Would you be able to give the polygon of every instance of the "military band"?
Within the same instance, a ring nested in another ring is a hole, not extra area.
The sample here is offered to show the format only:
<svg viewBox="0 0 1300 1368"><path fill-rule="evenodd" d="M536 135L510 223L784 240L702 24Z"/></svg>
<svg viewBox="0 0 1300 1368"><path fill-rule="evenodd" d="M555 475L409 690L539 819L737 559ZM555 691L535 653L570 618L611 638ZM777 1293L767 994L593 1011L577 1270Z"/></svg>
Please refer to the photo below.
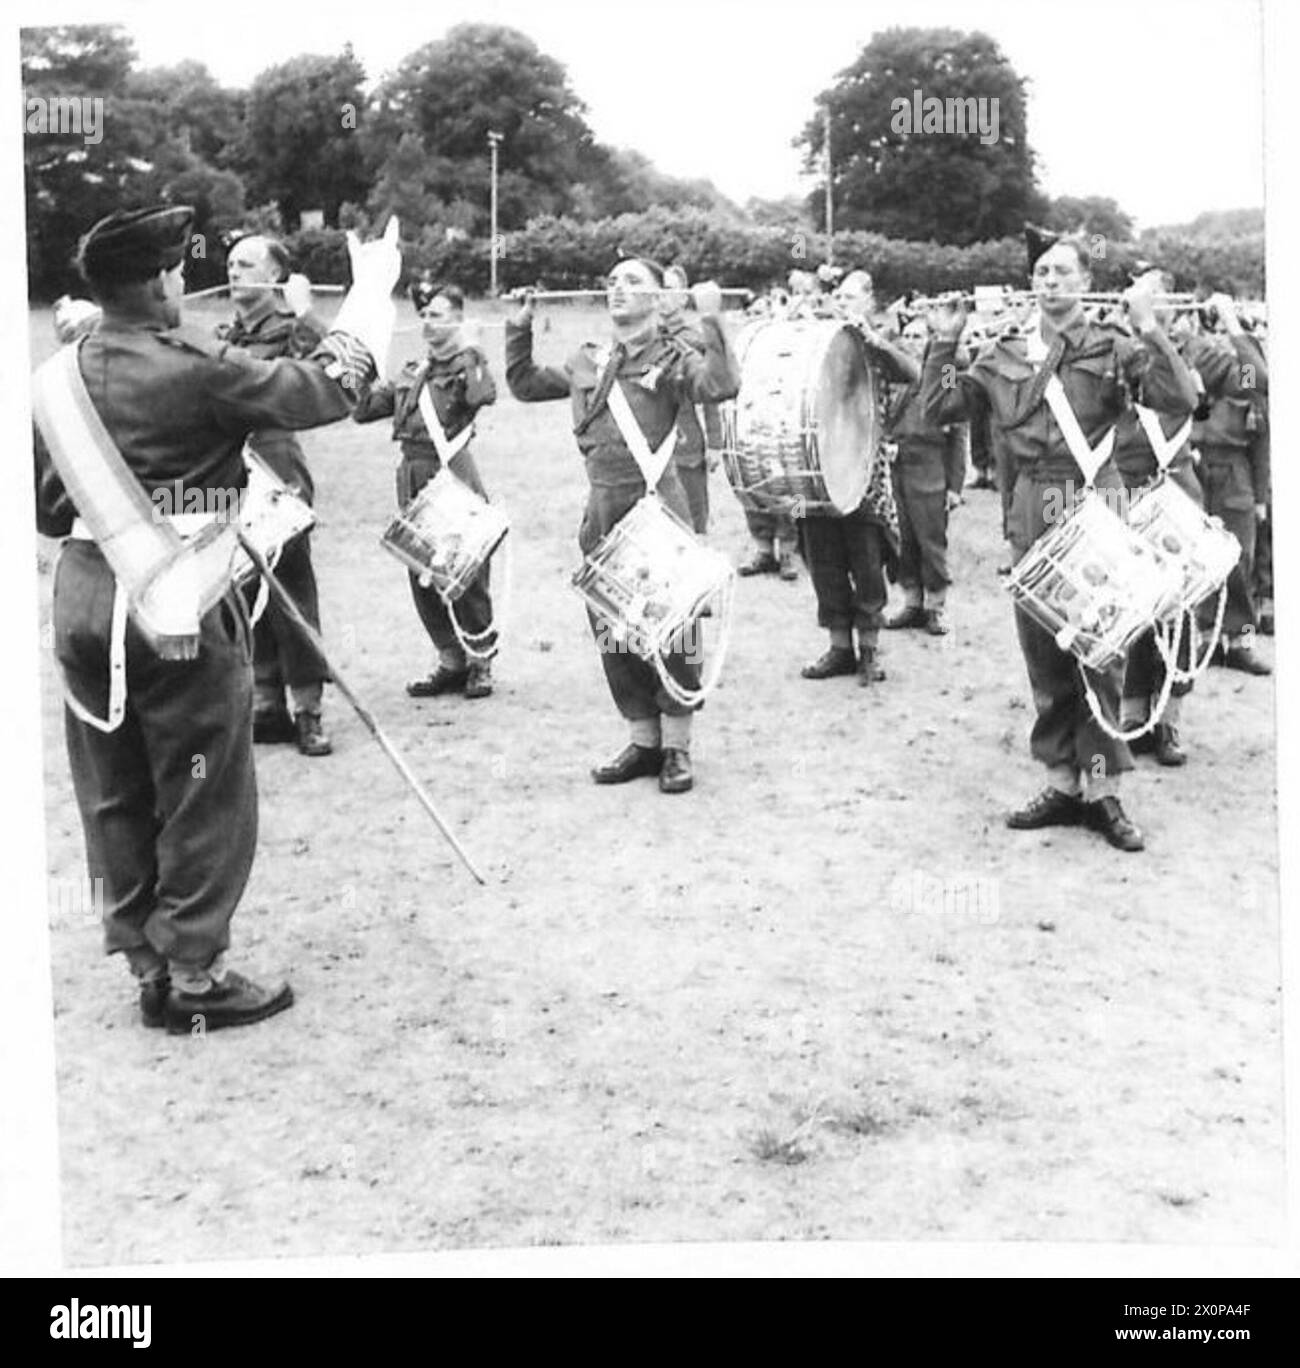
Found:
<svg viewBox="0 0 1300 1368"><path fill-rule="evenodd" d="M311 639L272 609L251 629L253 594L223 580L186 632L156 633L111 543L124 500L171 486L199 494L245 487L245 442L308 502L314 487L294 431L340 420L388 420L401 453L396 500L406 510L442 471L486 499L469 445L477 413L497 398L487 356L465 329L465 298L455 285L421 278L411 287L424 349L390 381L381 377L398 266L395 236L354 249L354 288L332 328L310 313L309 289L271 238L237 241L227 262L236 316L218 340L180 322L183 258L193 218L188 210L163 207L103 219L83 239L80 266L103 313L68 308L59 316L75 416L37 408L37 520L42 533L65 540L54 588L55 651L65 685L67 748L92 878L104 879L106 949L124 954L139 982L142 1019L176 1032L252 1023L291 1004L289 985L263 986L224 966L231 919L250 875L258 828L252 740L292 736L306 754L328 754L319 705L330 668ZM1148 269L1125 294L1127 321L1100 320L1082 304L1091 262L1082 241L1028 233L1034 314L965 352L960 303L932 306L920 361L878 321L868 272L795 272L777 314L849 324L874 386L881 429L862 449L866 495L835 513L794 500L745 515L757 550L738 572L795 578L791 553L799 536L828 649L802 676L881 681L880 628L948 633L949 516L961 503L969 456L1000 477L1005 533L1019 561L1078 504L1084 490L1139 493L1164 473L1235 535L1241 554L1228 581L1221 662L1256 675L1268 670L1255 648L1260 583L1272 598L1261 532L1271 532L1265 355L1222 295L1209 301L1224 335L1198 336L1155 304L1172 280ZM553 367L534 358L532 298L505 325L505 377L512 396L525 404L568 399L588 485L577 545L589 561L650 495L701 537L709 527L708 465L727 440L721 410L745 385L713 282L687 288L685 272L631 256L612 264L605 289L611 330ZM1132 768L1128 730L1165 765L1183 764L1178 706L1190 683L1166 686L1168 665L1150 632L1107 669L1085 669L1064 644L1018 604L1014 619L1036 711L1030 741L1046 787L1006 821L1015 830L1082 824L1128 852L1145 840L1120 803L1119 776ZM668 795L692 789L691 724L702 694L698 624L652 664L591 607L587 613L609 693L628 730L628 745L591 775L602 786L653 776ZM438 660L406 688L413 697L489 695L497 643L487 561L455 601L412 569L409 591ZM321 621L309 540L301 534L283 549L277 573L312 629ZM197 558L208 520L175 519L165 529ZM887 620L888 578L897 578L902 606Z"/></svg>

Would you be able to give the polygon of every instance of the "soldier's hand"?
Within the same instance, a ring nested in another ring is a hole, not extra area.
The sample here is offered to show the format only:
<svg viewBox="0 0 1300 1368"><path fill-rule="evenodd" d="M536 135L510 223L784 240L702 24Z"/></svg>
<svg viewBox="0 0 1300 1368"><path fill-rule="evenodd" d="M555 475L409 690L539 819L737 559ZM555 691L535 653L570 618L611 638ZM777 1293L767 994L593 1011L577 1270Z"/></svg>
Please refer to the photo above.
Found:
<svg viewBox="0 0 1300 1368"><path fill-rule="evenodd" d="M283 295L286 302L296 316L300 318L310 311L312 303L312 284L305 275L300 273L292 273L283 284Z"/></svg>
<svg viewBox="0 0 1300 1368"><path fill-rule="evenodd" d="M1242 330L1235 302L1231 296L1221 292L1217 292L1211 295L1206 305L1211 309L1218 320L1222 322L1225 331L1231 335L1240 334Z"/></svg>
<svg viewBox="0 0 1300 1368"><path fill-rule="evenodd" d="M531 289L523 289L519 295L519 308L511 319L511 323L519 327L531 327L535 311L535 292Z"/></svg>
<svg viewBox="0 0 1300 1368"><path fill-rule="evenodd" d="M1268 515L1268 508L1266 504L1262 503L1255 503L1255 516L1257 521L1266 523Z"/></svg>
<svg viewBox="0 0 1300 1368"><path fill-rule="evenodd" d="M102 310L90 300L72 298L66 295L55 302L53 313L53 324L58 341L65 345L88 333L99 322Z"/></svg>
<svg viewBox="0 0 1300 1368"><path fill-rule="evenodd" d="M702 281L691 286L689 292L698 313L702 315L715 315L721 313L723 306L722 290L716 281Z"/></svg>
<svg viewBox="0 0 1300 1368"><path fill-rule="evenodd" d="M964 497L958 491L948 490L946 493L946 510L950 513L965 503Z"/></svg>
<svg viewBox="0 0 1300 1368"><path fill-rule="evenodd" d="M1149 331L1157 327L1154 298L1154 284L1146 277L1142 277L1139 282L1126 289L1121 296L1127 308L1130 320L1137 331L1142 332Z"/></svg>
<svg viewBox="0 0 1300 1368"><path fill-rule="evenodd" d="M925 316L927 325L931 334L940 340L947 341L958 341L966 325L968 315L964 301L958 296L952 296L927 309Z"/></svg>
<svg viewBox="0 0 1300 1368"><path fill-rule="evenodd" d="M382 237L363 244L351 229L347 234L347 245L351 267L353 289L361 288L388 296L395 287L401 270L398 218L394 215L390 218Z"/></svg>

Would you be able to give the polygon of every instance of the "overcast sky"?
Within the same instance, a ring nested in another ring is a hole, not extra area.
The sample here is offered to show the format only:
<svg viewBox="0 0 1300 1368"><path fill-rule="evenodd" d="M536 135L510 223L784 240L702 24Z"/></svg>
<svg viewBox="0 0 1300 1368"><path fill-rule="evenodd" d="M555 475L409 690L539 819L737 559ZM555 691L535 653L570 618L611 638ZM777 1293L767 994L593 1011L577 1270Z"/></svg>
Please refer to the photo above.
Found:
<svg viewBox="0 0 1300 1368"><path fill-rule="evenodd" d="M620 6L583 0L451 0L427 4L382 0L335 4L189 6L119 0L108 4L23 4L24 23L53 23L79 17L116 18L130 29L144 64L170 64L187 57L202 60L225 83L246 86L263 67L305 51L334 52L350 40L372 80L459 21L498 22L520 28L566 66L599 141L640 149L669 174L710 178L731 198L774 197L807 189L792 141L810 116L814 98L878 30L896 25L980 29L992 35L1030 87L1029 132L1048 194L1109 194L1143 225L1183 221L1201 210L1262 204L1262 20L1258 0L1093 0L1069 4L1027 0L910 0L905 4L795 0L667 0Z"/></svg>

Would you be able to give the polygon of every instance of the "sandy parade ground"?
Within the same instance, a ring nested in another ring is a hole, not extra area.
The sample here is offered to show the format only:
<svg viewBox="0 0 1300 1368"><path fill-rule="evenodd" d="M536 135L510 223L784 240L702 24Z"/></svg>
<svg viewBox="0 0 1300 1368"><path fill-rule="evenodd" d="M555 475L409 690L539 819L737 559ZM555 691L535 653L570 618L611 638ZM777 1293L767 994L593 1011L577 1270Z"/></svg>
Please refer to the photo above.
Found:
<svg viewBox="0 0 1300 1368"><path fill-rule="evenodd" d="M474 450L487 487L512 515L503 644L492 699L408 700L402 684L432 663L400 566L378 546L394 500L389 425L343 423L305 436L318 491L314 547L328 647L489 875L475 886L337 692L326 691L334 756L307 760L290 746L258 747L262 833L253 878L234 924L234 965L292 979L298 1004L273 1022L196 1041L142 1029L124 964L103 957L95 916L50 896L65 1257L74 1266L607 1242L731 1240L1027 1240L1262 1245L1282 1238L1284 1173L1273 680L1212 669L1184 707L1185 770L1139 761L1124 800L1148 838L1144 854L1123 855L1081 828L1009 833L1002 818L1041 782L1027 747L1032 705L1003 580L997 494L970 489L953 518L952 635L885 634L887 682L865 692L851 678L808 683L798 670L824 648L809 581L741 580L725 679L696 722L694 793L666 798L650 782L598 789L587 772L624 742L570 578L586 484L564 403L522 406L505 393L499 314L472 304L502 396L480 419ZM46 648L42 671L49 875L55 891L84 877L82 840L62 741L60 689ZM554 310L537 333L538 358L558 363L575 342L604 329L600 313ZM712 478L713 543L737 560L749 550L742 514L720 471ZM48 311L32 314L33 361L53 348ZM418 346L406 307L394 363ZM49 559L40 574L42 632L49 620Z"/></svg>

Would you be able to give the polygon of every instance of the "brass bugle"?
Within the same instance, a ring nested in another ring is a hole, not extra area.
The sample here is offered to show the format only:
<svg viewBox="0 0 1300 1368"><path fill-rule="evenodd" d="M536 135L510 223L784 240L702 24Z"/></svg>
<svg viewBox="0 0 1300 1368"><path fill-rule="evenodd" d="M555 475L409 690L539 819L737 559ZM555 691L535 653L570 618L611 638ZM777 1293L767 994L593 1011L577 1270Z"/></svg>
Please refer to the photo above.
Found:
<svg viewBox="0 0 1300 1368"><path fill-rule="evenodd" d="M283 290L286 282L245 282L233 285L228 282L183 295L182 302L196 300L208 297L234 289L256 289ZM348 286L334 284L313 284L311 286L313 293L331 294L347 292Z"/></svg>
<svg viewBox="0 0 1300 1368"><path fill-rule="evenodd" d="M986 306L1000 308L1011 308L1038 303L1044 297L1031 290L1008 290L1000 294L978 294L968 291L955 291L942 295L901 297L890 309L919 310L960 302L968 307ZM1158 293L1147 296L1156 304L1177 308L1204 308L1208 301L1189 293ZM1077 300L1086 304L1109 304L1116 305L1126 302L1124 293L1118 292L1082 292L1075 294L1059 293L1050 297Z"/></svg>
<svg viewBox="0 0 1300 1368"><path fill-rule="evenodd" d="M509 291L502 297L520 301L529 296L534 302L572 299L595 298L605 298L609 292L607 288L598 288L563 290L534 290L526 286L520 286ZM754 291L743 288L724 288L719 291L724 296L754 298ZM655 286L643 291L628 289L627 293L652 293L656 294L676 291ZM690 286L682 288L681 292L689 292Z"/></svg>

